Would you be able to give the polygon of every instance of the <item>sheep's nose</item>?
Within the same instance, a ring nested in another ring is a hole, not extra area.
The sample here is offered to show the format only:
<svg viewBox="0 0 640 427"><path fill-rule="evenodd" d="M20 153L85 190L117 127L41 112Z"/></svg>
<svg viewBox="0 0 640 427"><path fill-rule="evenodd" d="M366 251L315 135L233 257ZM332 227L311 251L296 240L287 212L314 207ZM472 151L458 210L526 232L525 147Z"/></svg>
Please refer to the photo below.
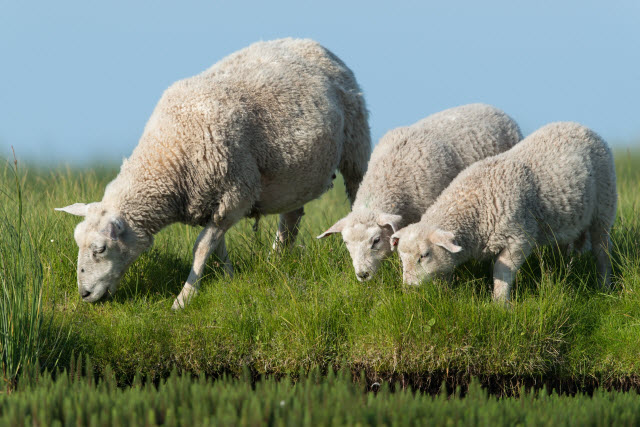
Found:
<svg viewBox="0 0 640 427"><path fill-rule="evenodd" d="M361 272L357 273L357 275L361 280L365 280L369 278L370 276L369 272Z"/></svg>
<svg viewBox="0 0 640 427"><path fill-rule="evenodd" d="M91 294L91 292L86 290L82 290L81 293L81 297L84 299L88 298Z"/></svg>

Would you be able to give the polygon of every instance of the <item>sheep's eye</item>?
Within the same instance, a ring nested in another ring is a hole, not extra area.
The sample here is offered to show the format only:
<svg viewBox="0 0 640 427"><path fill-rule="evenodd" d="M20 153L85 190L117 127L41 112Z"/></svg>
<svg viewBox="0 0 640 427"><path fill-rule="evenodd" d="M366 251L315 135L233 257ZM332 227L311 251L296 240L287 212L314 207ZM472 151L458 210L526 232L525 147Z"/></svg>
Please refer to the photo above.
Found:
<svg viewBox="0 0 640 427"><path fill-rule="evenodd" d="M430 254L430 252L428 251L420 255L419 260L418 258L418 263L421 263L422 260L427 258Z"/></svg>
<svg viewBox="0 0 640 427"><path fill-rule="evenodd" d="M102 253L106 250L106 246L104 246L94 249L94 254L97 254Z"/></svg>
<svg viewBox="0 0 640 427"><path fill-rule="evenodd" d="M380 242L380 238L379 236L375 238L374 238L373 242L372 247L376 245L376 244Z"/></svg>

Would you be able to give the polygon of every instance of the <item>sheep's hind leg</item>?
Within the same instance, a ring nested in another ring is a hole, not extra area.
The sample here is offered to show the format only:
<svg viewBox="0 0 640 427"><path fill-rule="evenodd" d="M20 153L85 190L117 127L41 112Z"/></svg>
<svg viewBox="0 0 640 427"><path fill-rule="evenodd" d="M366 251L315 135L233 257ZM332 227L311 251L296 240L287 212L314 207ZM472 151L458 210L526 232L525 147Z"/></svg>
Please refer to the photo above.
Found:
<svg viewBox="0 0 640 427"><path fill-rule="evenodd" d="M214 252L217 257L222 264L223 269L228 276L232 278L234 273L232 264L231 264L226 247L225 240L223 236L220 241Z"/></svg>
<svg viewBox="0 0 640 427"><path fill-rule="evenodd" d="M302 207L286 213L280 214L278 229L275 240L272 246L273 250L279 250L290 245L294 242L299 230L299 226L301 219L304 214L304 208Z"/></svg>
<svg viewBox="0 0 640 427"><path fill-rule="evenodd" d="M510 297L510 289L512 284L515 279L517 272L524 262L531 251L531 246L527 243L522 244L513 244L501 251L495 262L493 272L494 283L493 296L494 301L504 302L508 302Z"/></svg>

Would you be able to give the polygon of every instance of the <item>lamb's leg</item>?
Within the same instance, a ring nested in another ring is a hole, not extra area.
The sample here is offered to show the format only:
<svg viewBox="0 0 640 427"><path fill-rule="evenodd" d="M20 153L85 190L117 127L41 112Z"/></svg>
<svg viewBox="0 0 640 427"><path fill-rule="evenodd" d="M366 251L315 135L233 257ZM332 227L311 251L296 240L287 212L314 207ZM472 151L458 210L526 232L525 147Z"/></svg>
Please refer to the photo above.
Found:
<svg viewBox="0 0 640 427"><path fill-rule="evenodd" d="M215 224L210 223L202 230L197 239L193 251L194 259L191 271L182 290L172 305L173 310L184 308L198 291L200 279L204 270L206 262L210 255L220 244L224 244L224 235L225 231ZM223 251L226 253L226 246Z"/></svg>
<svg viewBox="0 0 640 427"><path fill-rule="evenodd" d="M272 247L275 250L290 246L294 242L299 230L300 221L304 213L304 207L286 213L280 214L279 223L275 241Z"/></svg>
<svg viewBox="0 0 640 427"><path fill-rule="evenodd" d="M527 243L522 243L518 244L514 243L502 250L495 262L493 272L494 285L493 292L493 297L494 301L507 302L510 296L510 289L512 284L515 279L517 271L522 265L531 251L531 246Z"/></svg>
<svg viewBox="0 0 640 427"><path fill-rule="evenodd" d="M584 231L579 235L577 239L572 242L565 244L559 245L562 254L568 258L572 257L577 254L581 254L589 250L591 245L590 238L588 231Z"/></svg>
<svg viewBox="0 0 640 427"><path fill-rule="evenodd" d="M573 244L574 246L574 250L581 254L591 250L591 239L589 231L583 231Z"/></svg>
<svg viewBox="0 0 640 427"><path fill-rule="evenodd" d="M611 242L609 234L607 230L601 226L598 225L591 228L591 238L592 250L596 259L597 268L600 278L600 282L603 288L607 290L611 288L611 279L612 269L610 257L610 252Z"/></svg>

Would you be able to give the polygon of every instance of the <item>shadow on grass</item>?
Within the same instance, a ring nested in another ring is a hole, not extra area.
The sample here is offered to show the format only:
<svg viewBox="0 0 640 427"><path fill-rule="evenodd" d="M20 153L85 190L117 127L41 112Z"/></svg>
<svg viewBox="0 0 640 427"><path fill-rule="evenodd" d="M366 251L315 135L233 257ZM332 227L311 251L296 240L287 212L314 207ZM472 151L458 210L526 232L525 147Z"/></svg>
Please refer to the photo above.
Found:
<svg viewBox="0 0 640 427"><path fill-rule="evenodd" d="M193 260L191 254L182 256L165 247L155 247L141 256L129 269L111 301L124 302L131 299L152 297L162 299L175 297L179 294L191 270ZM241 245L240 250L228 251L236 275L252 270L256 264L269 263L279 265L284 258L301 257L301 249L294 247L281 254L271 253L269 242L259 235L248 235L242 239L236 234L234 244ZM201 279L201 283L224 280L231 280L225 273L221 262L213 253L207 261L204 273Z"/></svg>
<svg viewBox="0 0 640 427"><path fill-rule="evenodd" d="M115 294L111 296L106 296L94 303L98 305L110 302L124 303L135 299L167 299L176 297L182 289L191 270L192 262L177 255L160 250L152 249L150 253L144 255L133 263L121 281ZM206 283L226 280L230 280L216 256L212 255L207 262L201 283ZM243 257L234 261L232 256L232 262L235 274L239 274L250 268L252 258ZM75 297L77 293L70 293Z"/></svg>
<svg viewBox="0 0 640 427"><path fill-rule="evenodd" d="M139 258L130 268L123 279L118 290L110 300L123 303L128 300L142 298L167 299L178 295L191 269L191 265L189 261L173 253L154 248Z"/></svg>
<svg viewBox="0 0 640 427"><path fill-rule="evenodd" d="M640 239L640 228L634 227L623 230L614 230L612 248L610 256L612 264L614 277L611 290L604 289L600 281L593 252L565 254L560 248L551 246L538 248L527 259L518 272L518 277L512 288L512 298L517 294L530 295L539 294L541 282L546 278L558 282L566 282L577 291L600 292L615 292L620 290L618 279L625 274L625 269L633 268L632 264L637 264L640 257L640 247L637 243ZM453 280L447 285L454 289L471 281L480 282L479 290L487 290L489 297L493 288L493 262L472 260L458 267L454 272Z"/></svg>

